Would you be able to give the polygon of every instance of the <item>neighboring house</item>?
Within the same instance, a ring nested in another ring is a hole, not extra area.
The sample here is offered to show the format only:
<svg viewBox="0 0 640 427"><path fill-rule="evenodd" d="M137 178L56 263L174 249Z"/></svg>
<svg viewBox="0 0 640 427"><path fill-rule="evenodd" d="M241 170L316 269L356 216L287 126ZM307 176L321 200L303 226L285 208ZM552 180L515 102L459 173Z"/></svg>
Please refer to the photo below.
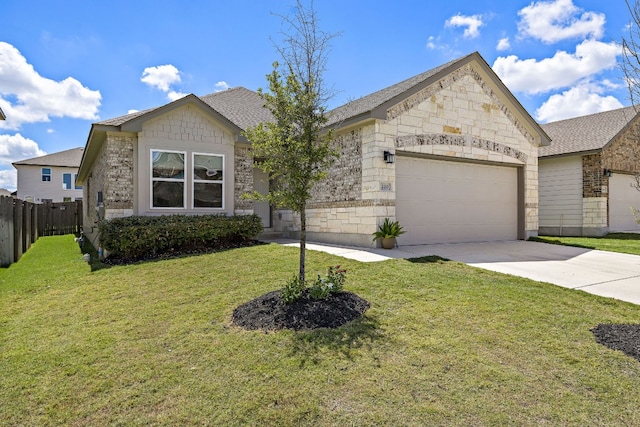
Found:
<svg viewBox="0 0 640 427"><path fill-rule="evenodd" d="M13 166L17 169L17 198L37 203L73 201L82 199L82 187L76 184L76 179L84 148L75 148L60 152L20 161L14 162Z"/></svg>
<svg viewBox="0 0 640 427"><path fill-rule="evenodd" d="M399 240L400 245L432 243L524 239L538 234L538 147L549 144L549 138L512 95L478 53L473 53L337 108L329 113L340 157L328 172L329 178L317 185L307 211L307 233L310 240L366 246L372 245L372 234L385 217L397 218L407 231ZM220 213L227 214L258 213L266 227L295 238L299 229L299 219L288 210L273 211L264 202L254 203L241 197L250 190L265 191L269 188L265 175L255 167L250 145L241 131L271 118L258 94L241 87L201 97L190 95L164 106L92 124L77 181L84 185L85 211L85 233L94 238L97 229L87 227L99 219L135 215Z"/></svg>
<svg viewBox="0 0 640 427"><path fill-rule="evenodd" d="M12 192L4 188L0 188L0 196L5 196L10 197L12 193Z"/></svg>
<svg viewBox="0 0 640 427"><path fill-rule="evenodd" d="M0 120L6 120L6 117L4 113L0 107Z"/></svg>
<svg viewBox="0 0 640 427"><path fill-rule="evenodd" d="M640 229L630 208L640 209L640 192L633 185L637 183L633 175L640 173L640 119L633 106L610 111L549 123L541 126L552 139L552 144L541 149L539 153L540 215L540 235L601 236L614 231L636 231Z"/></svg>

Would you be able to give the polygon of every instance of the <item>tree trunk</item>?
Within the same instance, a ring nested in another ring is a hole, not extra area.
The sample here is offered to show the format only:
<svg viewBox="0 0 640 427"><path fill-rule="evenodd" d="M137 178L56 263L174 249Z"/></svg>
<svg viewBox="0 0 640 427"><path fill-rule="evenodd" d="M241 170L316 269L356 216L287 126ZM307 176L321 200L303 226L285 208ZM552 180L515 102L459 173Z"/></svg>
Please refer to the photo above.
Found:
<svg viewBox="0 0 640 427"><path fill-rule="evenodd" d="M305 283L305 262L306 240L306 208L303 208L300 213L301 228L300 233L300 242L299 265L299 278L301 283Z"/></svg>

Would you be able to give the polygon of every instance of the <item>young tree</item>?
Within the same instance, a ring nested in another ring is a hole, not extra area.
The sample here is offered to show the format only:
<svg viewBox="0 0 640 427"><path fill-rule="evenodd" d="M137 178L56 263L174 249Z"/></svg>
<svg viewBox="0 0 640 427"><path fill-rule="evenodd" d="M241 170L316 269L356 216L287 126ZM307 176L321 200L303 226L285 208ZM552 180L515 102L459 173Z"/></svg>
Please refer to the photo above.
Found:
<svg viewBox="0 0 640 427"><path fill-rule="evenodd" d="M314 184L326 178L328 168L337 155L331 148L332 132L325 128L328 121L325 104L330 94L323 85L322 75L325 69L330 39L336 36L320 32L313 6L306 8L297 0L294 18L282 18L291 28L290 32L285 34L284 46L277 48L285 62L285 70L281 74L279 64L274 62L274 69L267 77L269 91L258 90L260 95L273 115L273 121L264 123L245 131L246 138L252 143L253 154L257 164L271 179L273 186L265 197L254 193L251 198L266 199L275 207L291 209L300 216L300 233L299 282L305 284L306 230L306 209Z"/></svg>
<svg viewBox="0 0 640 427"><path fill-rule="evenodd" d="M623 37L622 44L622 60L621 64L622 68L628 88L631 102L633 106L638 106L640 101L640 2L636 1L632 5L629 0L625 0L628 9L630 13L631 21L629 29L628 37Z"/></svg>

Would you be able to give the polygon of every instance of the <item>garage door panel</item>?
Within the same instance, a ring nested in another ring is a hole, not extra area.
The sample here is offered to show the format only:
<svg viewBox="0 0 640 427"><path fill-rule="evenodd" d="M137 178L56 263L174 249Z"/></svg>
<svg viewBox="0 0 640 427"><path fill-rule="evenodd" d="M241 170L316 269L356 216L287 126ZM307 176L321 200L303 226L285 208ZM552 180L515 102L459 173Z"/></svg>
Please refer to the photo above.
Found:
<svg viewBox="0 0 640 427"><path fill-rule="evenodd" d="M614 173L609 179L609 225L610 231L639 231L640 227L636 222L632 212L631 208L640 209L640 192L634 187L635 179L630 175L618 174Z"/></svg>
<svg viewBox="0 0 640 427"><path fill-rule="evenodd" d="M517 240L517 168L439 160L398 157L396 167L397 174L396 191L396 216L407 232L398 239L400 245L501 240Z"/></svg>

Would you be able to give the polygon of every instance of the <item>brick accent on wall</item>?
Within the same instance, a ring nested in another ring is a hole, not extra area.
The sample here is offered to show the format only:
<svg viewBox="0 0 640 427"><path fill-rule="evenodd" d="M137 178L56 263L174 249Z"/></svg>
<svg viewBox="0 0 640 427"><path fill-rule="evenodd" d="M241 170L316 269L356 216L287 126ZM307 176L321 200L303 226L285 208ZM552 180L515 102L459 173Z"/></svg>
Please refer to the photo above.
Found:
<svg viewBox="0 0 640 427"><path fill-rule="evenodd" d="M595 153L597 154L586 155L582 157L583 167L583 198L601 197L602 193L602 186L608 186L608 178L603 175L603 171L602 158L600 153Z"/></svg>
<svg viewBox="0 0 640 427"><path fill-rule="evenodd" d="M636 174L640 173L640 122L636 121L608 144L604 149L602 153L602 167L609 169L615 172L626 172Z"/></svg>
<svg viewBox="0 0 640 427"><path fill-rule="evenodd" d="M333 149L339 153L339 158L335 160L328 173L328 177L324 180L316 184L312 192L311 203L328 202L336 202L353 201L361 199L362 191L362 127L349 132L337 135L334 139L332 145Z"/></svg>
<svg viewBox="0 0 640 427"><path fill-rule="evenodd" d="M253 202L248 199L242 199L244 194L253 191L253 179L254 161L250 146L236 146L234 150L234 173L235 177L234 192L234 196L235 212L251 210L253 209Z"/></svg>

